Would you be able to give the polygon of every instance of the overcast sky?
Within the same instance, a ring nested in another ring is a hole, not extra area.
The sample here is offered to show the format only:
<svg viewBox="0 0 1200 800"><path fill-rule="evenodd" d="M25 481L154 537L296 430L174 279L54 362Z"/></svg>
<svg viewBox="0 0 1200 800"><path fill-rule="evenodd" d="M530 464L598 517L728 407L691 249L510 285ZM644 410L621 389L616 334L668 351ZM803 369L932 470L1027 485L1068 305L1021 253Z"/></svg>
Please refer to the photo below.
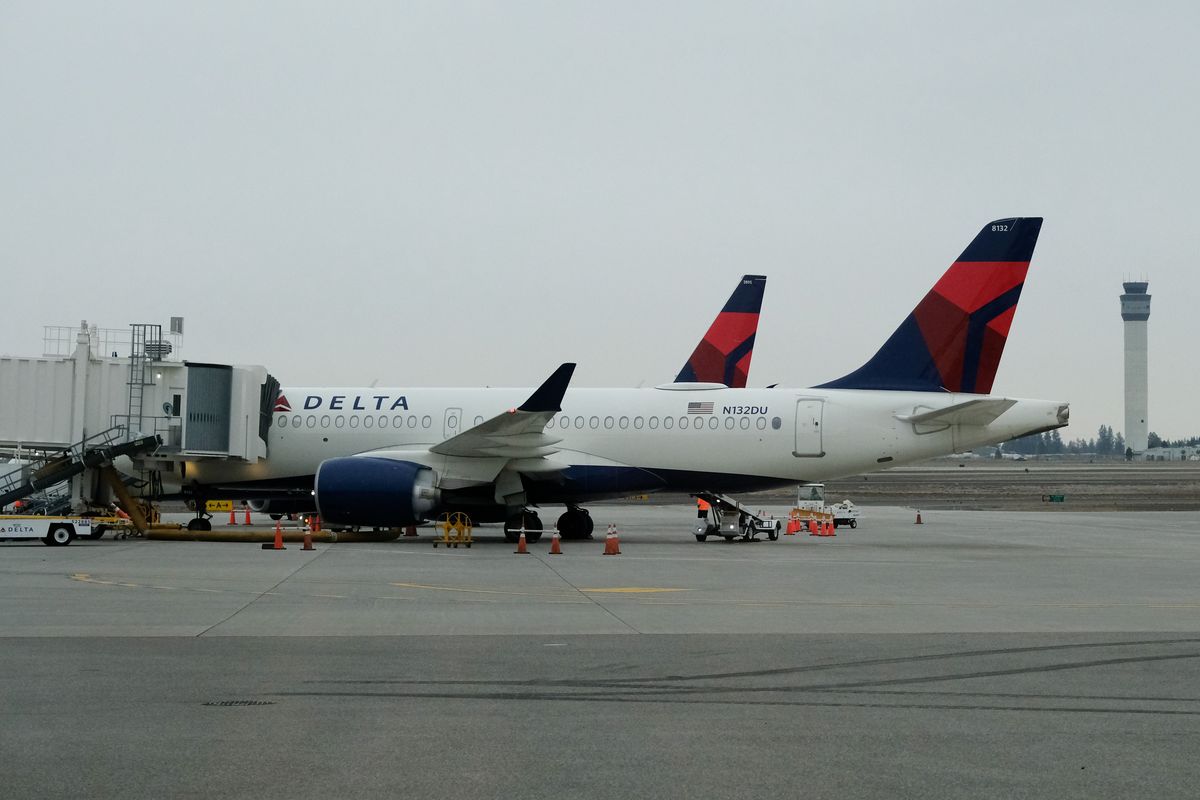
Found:
<svg viewBox="0 0 1200 800"><path fill-rule="evenodd" d="M265 365L286 384L535 385L564 360L578 361L575 386L648 386L672 379L743 271L769 275L750 383L804 386L839 377L867 360L986 221L1012 215L1046 219L994 390L1001 394L1072 401L1071 438L1093 436L1101 422L1123 428L1121 279L1150 279L1150 429L1170 438L1200 433L1198 360L1200 128L1200 4L1179 3L678 3L22 2L0 0L0 262L7 308L0 318L0 353L39 355L44 324L75 325L82 317L108 328L185 316L187 359Z"/></svg>

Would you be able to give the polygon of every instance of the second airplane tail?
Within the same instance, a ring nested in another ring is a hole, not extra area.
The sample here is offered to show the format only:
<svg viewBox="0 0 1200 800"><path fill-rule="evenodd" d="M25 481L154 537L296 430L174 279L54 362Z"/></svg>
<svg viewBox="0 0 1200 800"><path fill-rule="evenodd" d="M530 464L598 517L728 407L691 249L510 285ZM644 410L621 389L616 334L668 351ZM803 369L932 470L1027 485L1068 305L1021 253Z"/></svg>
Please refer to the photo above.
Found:
<svg viewBox="0 0 1200 800"><path fill-rule="evenodd" d="M1003 219L989 222L869 362L848 375L815 388L823 388L990 393L1043 220L1039 217Z"/></svg>
<svg viewBox="0 0 1200 800"><path fill-rule="evenodd" d="M744 275L724 306L676 378L675 383L699 382L722 383L732 388L745 388L747 381L766 280L764 275Z"/></svg>

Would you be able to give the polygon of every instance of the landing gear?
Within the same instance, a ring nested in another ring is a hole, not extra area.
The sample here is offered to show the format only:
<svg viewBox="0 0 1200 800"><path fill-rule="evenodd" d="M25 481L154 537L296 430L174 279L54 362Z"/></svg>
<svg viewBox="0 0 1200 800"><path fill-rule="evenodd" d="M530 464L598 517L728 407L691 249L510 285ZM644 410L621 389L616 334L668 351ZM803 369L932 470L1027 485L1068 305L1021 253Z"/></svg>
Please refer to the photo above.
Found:
<svg viewBox="0 0 1200 800"><path fill-rule="evenodd" d="M508 517L505 524L505 540L510 543L516 543L519 538L521 529L524 528L527 543L535 543L540 540L543 528L542 523L536 512L526 509Z"/></svg>
<svg viewBox="0 0 1200 800"><path fill-rule="evenodd" d="M558 518L556 526L562 538L566 540L572 540L591 539L594 528L594 523L588 511L574 506L569 506L567 511Z"/></svg>
<svg viewBox="0 0 1200 800"><path fill-rule="evenodd" d="M197 517L187 523L187 529L191 531L211 531L211 523L208 518L201 516L202 517Z"/></svg>

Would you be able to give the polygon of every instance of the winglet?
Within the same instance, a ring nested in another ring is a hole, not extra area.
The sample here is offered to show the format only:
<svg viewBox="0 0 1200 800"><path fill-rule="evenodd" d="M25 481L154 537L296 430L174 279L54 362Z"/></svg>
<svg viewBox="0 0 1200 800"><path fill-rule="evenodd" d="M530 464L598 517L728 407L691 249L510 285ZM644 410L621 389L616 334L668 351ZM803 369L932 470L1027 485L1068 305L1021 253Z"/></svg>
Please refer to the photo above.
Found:
<svg viewBox="0 0 1200 800"><path fill-rule="evenodd" d="M572 377L576 363L563 363L517 410L528 412L556 412L561 410L561 402Z"/></svg>

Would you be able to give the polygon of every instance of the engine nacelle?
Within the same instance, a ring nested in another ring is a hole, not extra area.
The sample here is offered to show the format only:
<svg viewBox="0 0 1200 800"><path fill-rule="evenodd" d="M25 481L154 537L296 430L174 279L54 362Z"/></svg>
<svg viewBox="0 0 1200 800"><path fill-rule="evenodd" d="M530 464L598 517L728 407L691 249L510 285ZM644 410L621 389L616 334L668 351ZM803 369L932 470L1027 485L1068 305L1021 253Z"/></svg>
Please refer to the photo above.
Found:
<svg viewBox="0 0 1200 800"><path fill-rule="evenodd" d="M436 473L428 467L411 462L375 457L344 457L329 459L321 463L316 473L314 493L317 508L324 522L336 525L397 527L415 524L429 517L440 502Z"/></svg>
<svg viewBox="0 0 1200 800"><path fill-rule="evenodd" d="M248 504L251 510L256 513L279 514L304 513L313 512L316 508L312 498L274 498L249 500Z"/></svg>

